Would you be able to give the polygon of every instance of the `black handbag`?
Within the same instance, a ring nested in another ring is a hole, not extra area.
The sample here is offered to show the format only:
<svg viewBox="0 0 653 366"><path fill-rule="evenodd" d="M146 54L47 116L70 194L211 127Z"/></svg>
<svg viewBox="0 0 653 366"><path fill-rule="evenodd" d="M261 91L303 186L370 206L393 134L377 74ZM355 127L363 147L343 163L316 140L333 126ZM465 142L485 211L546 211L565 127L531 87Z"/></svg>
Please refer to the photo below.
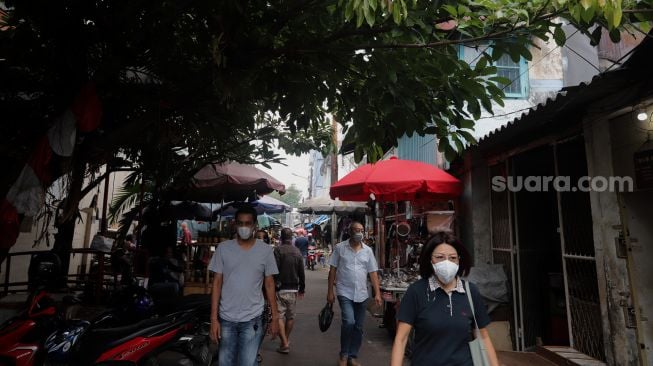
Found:
<svg viewBox="0 0 653 366"><path fill-rule="evenodd" d="M334 315L332 308L332 304L331 303L327 303L322 309L319 314L318 318L319 322L319 327L322 332L323 332L327 331L330 326L333 319L333 315Z"/></svg>

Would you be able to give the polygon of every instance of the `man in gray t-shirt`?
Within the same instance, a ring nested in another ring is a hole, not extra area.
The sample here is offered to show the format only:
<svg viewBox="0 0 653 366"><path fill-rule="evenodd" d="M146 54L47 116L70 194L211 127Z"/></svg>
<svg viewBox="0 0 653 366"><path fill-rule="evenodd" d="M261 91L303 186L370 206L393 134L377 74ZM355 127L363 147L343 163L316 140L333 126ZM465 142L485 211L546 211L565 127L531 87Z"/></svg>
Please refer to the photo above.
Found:
<svg viewBox="0 0 653 366"><path fill-rule="evenodd" d="M239 208L234 217L238 232L237 239L220 242L207 269L215 273L212 286L211 330L210 334L211 340L220 342L219 365L245 365L250 366L255 363L258 347L265 331L262 316L264 306L263 287L272 311L272 320L270 324L271 334L274 339L278 331L278 315L275 296L275 285L273 277L278 271L272 248L253 236L256 220L256 211L249 206Z"/></svg>

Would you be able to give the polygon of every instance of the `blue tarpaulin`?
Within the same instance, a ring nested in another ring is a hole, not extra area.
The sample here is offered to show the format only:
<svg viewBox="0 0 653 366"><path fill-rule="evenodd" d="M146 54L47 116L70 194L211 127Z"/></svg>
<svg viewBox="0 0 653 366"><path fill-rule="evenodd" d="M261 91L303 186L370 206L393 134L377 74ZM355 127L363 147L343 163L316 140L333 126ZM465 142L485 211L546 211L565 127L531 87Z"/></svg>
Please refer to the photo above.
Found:
<svg viewBox="0 0 653 366"><path fill-rule="evenodd" d="M308 229L313 229L311 228L315 225L321 225L326 222L330 219L328 215L321 215L319 216L309 223L305 224L305 228Z"/></svg>

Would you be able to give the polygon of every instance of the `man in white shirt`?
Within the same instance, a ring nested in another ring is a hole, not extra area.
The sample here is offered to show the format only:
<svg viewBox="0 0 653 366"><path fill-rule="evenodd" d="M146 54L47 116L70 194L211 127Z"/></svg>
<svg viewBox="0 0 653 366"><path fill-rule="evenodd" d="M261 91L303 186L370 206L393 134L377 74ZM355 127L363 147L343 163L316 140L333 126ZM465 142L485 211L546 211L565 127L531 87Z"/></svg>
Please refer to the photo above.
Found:
<svg viewBox="0 0 653 366"><path fill-rule="evenodd" d="M332 304L336 301L333 290L335 285L337 298L342 312L341 341L341 347L339 361L339 366L345 366L349 365L356 366L361 365L357 360L358 352L362 343L363 326L364 322L367 302L369 295L367 289L367 275L369 274L375 293L374 299L377 306L381 306L382 302L379 286L379 281L377 273L378 267L374 254L370 247L363 243L364 229L363 224L353 221L349 228L350 239L337 244L330 258L330 270L328 280L327 302Z"/></svg>

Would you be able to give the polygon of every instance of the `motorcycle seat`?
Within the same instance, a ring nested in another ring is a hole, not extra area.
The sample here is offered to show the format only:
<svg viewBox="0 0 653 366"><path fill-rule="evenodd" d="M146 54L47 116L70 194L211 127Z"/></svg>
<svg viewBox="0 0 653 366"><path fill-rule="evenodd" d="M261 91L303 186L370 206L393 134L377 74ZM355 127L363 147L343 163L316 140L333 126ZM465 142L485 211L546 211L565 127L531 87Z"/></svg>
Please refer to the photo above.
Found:
<svg viewBox="0 0 653 366"><path fill-rule="evenodd" d="M83 345L79 350L81 359L85 360L95 359L108 350L137 337L149 337L161 335L180 327L183 322L188 320L183 316L168 316L157 318L151 318L132 324L126 326L111 328L90 329L83 336Z"/></svg>
<svg viewBox="0 0 653 366"><path fill-rule="evenodd" d="M210 295L206 294L192 294L181 297L175 297L164 299L160 299L156 305L159 314L171 314L195 309L202 310L210 310L211 300Z"/></svg>

